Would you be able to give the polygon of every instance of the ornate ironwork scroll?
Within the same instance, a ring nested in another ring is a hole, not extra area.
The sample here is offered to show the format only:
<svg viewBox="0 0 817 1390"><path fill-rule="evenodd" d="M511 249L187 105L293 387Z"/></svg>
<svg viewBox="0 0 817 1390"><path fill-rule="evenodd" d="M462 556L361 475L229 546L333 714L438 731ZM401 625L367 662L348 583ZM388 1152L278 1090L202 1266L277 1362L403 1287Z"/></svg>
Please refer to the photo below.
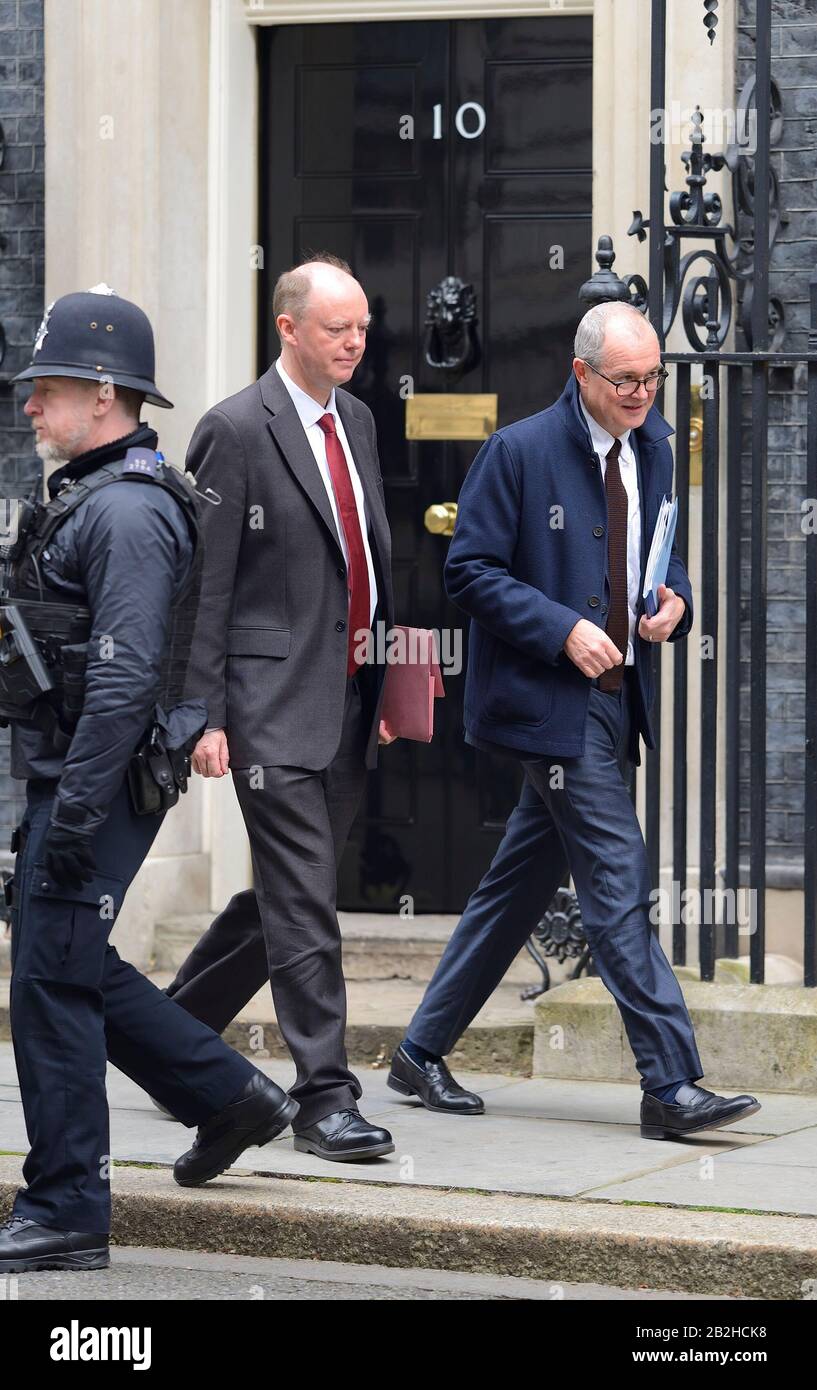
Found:
<svg viewBox="0 0 817 1390"><path fill-rule="evenodd" d="M669 332L680 306L687 340L696 352L721 348L729 332L733 313L732 282L743 283L740 324L748 345L752 347L751 317L754 244L753 230L755 195L751 132L759 115L755 108L755 76L745 83L737 103L734 139L725 150L712 154L704 150L703 114L699 106L693 112L689 147L680 155L687 172L686 189L672 192L669 203L671 222L664 227L664 336ZM706 190L707 175L725 168L731 173L733 202L737 227L722 222L723 206L719 194ZM780 206L780 191L776 172L769 170L769 252L787 218ZM785 328L783 303L773 296L769 301L770 350L781 348ZM782 135L782 109L779 88L771 81L770 144L775 144ZM647 305L647 288L642 276L626 277L630 301L645 312ZM643 241L651 224L637 209L627 233ZM696 248L681 256L681 241L689 238L710 241L715 246ZM690 271L697 263L698 272L690 277Z"/></svg>
<svg viewBox="0 0 817 1390"><path fill-rule="evenodd" d="M576 959L577 963L569 977L576 980L585 970L589 974L593 973L590 948L584 934L578 902L575 894L566 887L559 887L549 907L524 945L542 973L542 982L522 990L520 997L526 1000L537 998L550 988L551 980L546 958L556 959L561 965L566 959Z"/></svg>

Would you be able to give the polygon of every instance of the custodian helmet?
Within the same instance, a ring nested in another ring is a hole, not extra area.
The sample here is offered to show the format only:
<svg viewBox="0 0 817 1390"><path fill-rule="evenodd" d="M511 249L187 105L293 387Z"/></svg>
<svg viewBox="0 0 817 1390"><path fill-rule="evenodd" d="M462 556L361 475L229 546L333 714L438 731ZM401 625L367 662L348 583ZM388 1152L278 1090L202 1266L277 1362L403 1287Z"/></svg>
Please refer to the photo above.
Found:
<svg viewBox="0 0 817 1390"><path fill-rule="evenodd" d="M47 307L35 340L31 364L13 379L19 381L45 376L71 377L111 382L143 393L149 403L172 409L172 402L160 393L154 381L155 357L153 331L147 315L135 304L119 296L106 285L101 284L88 291L65 294Z"/></svg>

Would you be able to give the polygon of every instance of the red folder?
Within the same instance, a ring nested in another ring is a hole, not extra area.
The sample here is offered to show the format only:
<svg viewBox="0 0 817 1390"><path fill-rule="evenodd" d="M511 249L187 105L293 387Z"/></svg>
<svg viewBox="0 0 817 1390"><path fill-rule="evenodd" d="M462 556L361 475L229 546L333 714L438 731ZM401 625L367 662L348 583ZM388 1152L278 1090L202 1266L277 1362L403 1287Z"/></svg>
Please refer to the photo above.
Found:
<svg viewBox="0 0 817 1390"><path fill-rule="evenodd" d="M434 699L445 696L439 665L434 631L395 625L391 630L394 639L389 644L381 718L387 724L389 732L399 737L429 743L433 737Z"/></svg>

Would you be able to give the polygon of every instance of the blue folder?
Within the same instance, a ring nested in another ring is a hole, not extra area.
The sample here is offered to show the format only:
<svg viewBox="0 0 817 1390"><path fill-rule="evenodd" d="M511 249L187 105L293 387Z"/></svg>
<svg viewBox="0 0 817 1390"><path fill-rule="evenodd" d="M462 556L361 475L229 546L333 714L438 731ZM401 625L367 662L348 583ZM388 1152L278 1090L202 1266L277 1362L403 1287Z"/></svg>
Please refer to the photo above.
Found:
<svg viewBox="0 0 817 1390"><path fill-rule="evenodd" d="M678 505L677 497L672 503L665 495L660 506L647 562L643 594L647 617L654 617L658 610L658 590L666 581L677 521Z"/></svg>

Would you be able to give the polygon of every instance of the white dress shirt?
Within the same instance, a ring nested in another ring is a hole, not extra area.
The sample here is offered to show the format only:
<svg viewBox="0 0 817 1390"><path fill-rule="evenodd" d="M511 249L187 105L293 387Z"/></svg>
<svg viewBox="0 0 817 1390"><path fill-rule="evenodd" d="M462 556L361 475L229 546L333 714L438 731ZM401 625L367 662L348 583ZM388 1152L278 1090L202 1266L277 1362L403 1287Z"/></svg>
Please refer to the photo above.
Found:
<svg viewBox="0 0 817 1390"><path fill-rule="evenodd" d="M317 422L328 412L334 416L336 432L346 458L356 503L368 571L370 602L370 625L373 621L377 602L377 588L374 567L368 536L367 512L364 492L343 425L337 409L334 388L325 408L308 395L288 376L279 357L275 364L279 374L292 400L315 458L330 504L337 532L348 570L349 557L346 539L340 518L326 452L326 436Z"/></svg>
<svg viewBox="0 0 817 1390"><path fill-rule="evenodd" d="M628 535L627 558L628 590L628 640L625 665L633 665L635 661L634 644L641 575L641 522L636 460L628 429L620 438L619 470L628 498ZM601 426L589 412L580 397L579 403L589 429L594 450L600 458L602 480L606 478L606 456L614 442L614 436Z"/></svg>

